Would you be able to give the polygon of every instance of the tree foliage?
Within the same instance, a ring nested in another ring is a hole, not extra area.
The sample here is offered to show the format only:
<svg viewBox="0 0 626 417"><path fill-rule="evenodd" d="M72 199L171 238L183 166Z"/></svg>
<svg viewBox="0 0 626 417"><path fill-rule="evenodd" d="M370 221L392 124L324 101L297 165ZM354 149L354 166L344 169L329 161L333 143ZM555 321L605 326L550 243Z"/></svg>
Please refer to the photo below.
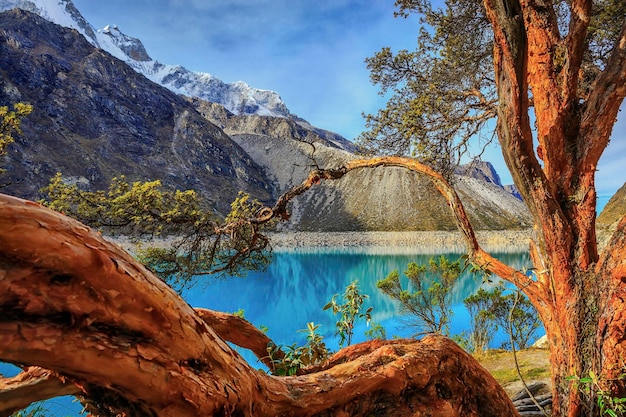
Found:
<svg viewBox="0 0 626 417"><path fill-rule="evenodd" d="M414 156L444 173L450 173L463 155L471 151L478 154L494 139L493 124L487 123L497 117L498 97L496 88L493 55L493 30L481 0L447 0L442 8L427 0L396 0L399 10L395 15L405 17L412 13L419 15L421 26L415 51L403 50L394 52L388 46L366 60L372 82L380 87L380 94L391 94L386 106L375 114L366 115L367 130L358 138L365 152ZM579 92L581 99L586 97L597 74L606 68L610 51L614 48L623 23L626 0L601 0L593 3L588 32L585 41L585 53L580 76ZM552 6L559 28L565 32L572 13L569 3L565 1L555 1ZM564 51L567 37L563 37L554 56L559 72L568 60Z"/></svg>
<svg viewBox="0 0 626 417"><path fill-rule="evenodd" d="M22 134L21 125L21 119L31 113L33 109L31 105L23 103L15 103L11 111L8 106L0 106L0 157L7 155L7 147L14 142L14 134ZM0 173L4 170L0 169Z"/></svg>
<svg viewBox="0 0 626 417"><path fill-rule="evenodd" d="M420 265L414 262L409 263L404 274L409 279L409 287L405 288L401 283L398 270L393 271L384 279L378 281L377 286L382 292L400 303L400 308L403 313L412 315L413 319L409 324L417 329L416 335L423 335L429 333L449 335L449 326L453 313L451 306L452 289L461 272L460 261L450 261L446 256L442 256L437 259L431 259L427 265Z"/></svg>
<svg viewBox="0 0 626 417"><path fill-rule="evenodd" d="M468 151L468 145L477 135L481 135L486 123L496 115L496 98L492 63L490 61L493 39L489 23L479 1L447 1L448 10L435 9L429 2L422 1L403 4L400 15L410 10L418 12L424 25L420 30L415 51L402 50L395 53L389 48L384 48L366 61L372 82L380 87L382 94L392 93L387 106L376 114L366 116L368 131L361 135L360 142L366 149L393 155L412 155L442 172L450 172L463 154ZM492 135L488 133L484 139L491 141Z"/></svg>
<svg viewBox="0 0 626 417"><path fill-rule="evenodd" d="M486 290L481 287L475 293L469 296L464 300L464 304L469 313L470 319L469 343L472 351L479 354L487 350L497 330L497 325L493 306L496 304L494 293Z"/></svg>
<svg viewBox="0 0 626 417"><path fill-rule="evenodd" d="M503 343L503 348L510 348L514 342L516 349L524 349L528 348L541 324L537 312L528 299L515 290L507 290L503 284L499 283L489 290L482 287L464 300L464 304L470 315L470 343L475 352L482 352L486 351L499 327L509 336L509 341Z"/></svg>
<svg viewBox="0 0 626 417"><path fill-rule="evenodd" d="M507 167L534 220L534 234L529 247L535 272L529 277L499 262L483 250L453 193L444 191L468 245L470 261L508 280L527 296L542 320L548 336L554 393L553 414L573 416L598 414L584 408L585 399L572 387L567 375L594 372L617 382L621 358L626 355L626 344L623 339L624 317L626 290L623 285L626 220L620 222L608 246L600 253L595 229L596 205L595 172L607 146L626 92L626 3L622 0L559 0L551 2L533 2L517 0L449 0L441 4L425 0L396 0L400 16L416 13L427 27L420 32L416 50L393 52L386 48L367 61L374 81L390 99L386 108L367 118L370 130L361 137L364 147L389 154L417 157L449 178L457 160L468 148L469 141L491 133L487 120L495 117L495 132ZM624 397L626 392L624 381L615 384L615 393Z"/></svg>
<svg viewBox="0 0 626 417"><path fill-rule="evenodd" d="M102 230L109 234L121 234L138 239L164 238L160 243L139 247L137 258L170 284L180 289L193 283L192 278L197 275L227 273L231 275L241 275L250 270L263 269L269 262L270 253L269 240L261 232L270 225L254 223L254 217L263 206L242 192L231 205L231 211L225 219L220 220L213 212L203 209L199 197L195 191L165 190L160 181L138 182L129 183L123 176L113 180L107 191L83 191L75 184L66 183L59 172L51 181L49 185L42 190L48 197L43 203L54 210L68 214L91 226Z"/></svg>

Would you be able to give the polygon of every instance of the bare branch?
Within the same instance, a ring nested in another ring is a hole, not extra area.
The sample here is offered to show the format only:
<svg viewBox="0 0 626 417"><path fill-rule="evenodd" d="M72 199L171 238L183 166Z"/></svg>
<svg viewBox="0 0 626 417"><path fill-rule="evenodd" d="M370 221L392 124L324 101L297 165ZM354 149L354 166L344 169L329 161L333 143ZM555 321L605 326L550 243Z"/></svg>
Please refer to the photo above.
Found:
<svg viewBox="0 0 626 417"><path fill-rule="evenodd" d="M433 183L446 200L451 210L456 223L463 236L468 248L469 257L478 265L488 268L502 278L513 283L525 292L531 300L545 301L546 292L541 290L541 285L525 275L500 261L481 249L472 226L460 198L454 189L443 176L431 168L412 158L402 157L385 156L368 159L358 159L347 162L344 166L334 169L313 171L301 184L284 193L273 208L265 211L264 215L254 220L258 222L268 221L274 217L289 218L287 203L323 180L338 179L354 170L384 166L400 167L426 175Z"/></svg>
<svg viewBox="0 0 626 417"><path fill-rule="evenodd" d="M59 396L70 395L78 395L82 393L81 389L77 386L58 376L52 371L37 367L26 367L24 371L11 378L0 378L0 415L9 415L21 409L28 407L31 403L48 399Z"/></svg>
<svg viewBox="0 0 626 417"><path fill-rule="evenodd" d="M276 346L274 342L263 332L243 318L232 314L210 310L202 308L195 308L196 312L202 320L214 330L221 338L238 346L252 351L259 360L272 370L274 365L269 357L267 348L272 345ZM279 349L272 353L275 359L282 359L285 353Z"/></svg>

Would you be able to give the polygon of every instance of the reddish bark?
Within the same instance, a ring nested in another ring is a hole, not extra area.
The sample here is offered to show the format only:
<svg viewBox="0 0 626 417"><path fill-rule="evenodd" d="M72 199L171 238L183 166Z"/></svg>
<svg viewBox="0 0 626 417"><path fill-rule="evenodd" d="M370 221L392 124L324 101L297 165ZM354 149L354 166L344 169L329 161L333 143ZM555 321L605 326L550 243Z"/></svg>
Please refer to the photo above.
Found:
<svg viewBox="0 0 626 417"><path fill-rule="evenodd" d="M207 323L213 319L210 312L204 320L173 291L120 248L79 223L33 203L0 195L0 360L40 366L53 372L74 387L79 387L92 406L108 409L124 415L191 416L203 415L306 416L424 415L443 416L510 416L516 413L511 403L497 383L475 360L447 338L432 336L421 341L405 340L364 344L339 353L326 367L298 377L273 377L250 367Z"/></svg>
<svg viewBox="0 0 626 417"><path fill-rule="evenodd" d="M608 377L616 373L607 369L623 366L616 360L624 349L623 333L626 318L622 312L624 295L623 268L618 267L615 260L624 257L626 249L619 239L614 240L599 258L595 231L596 197L594 177L598 161L607 144L621 104L626 94L626 18L605 69L599 72L588 96L579 91L578 81L584 54L587 30L591 16L592 0L575 0L570 3L570 22L567 35L562 37L552 4L528 0L485 0L484 4L494 31L494 62L499 101L497 130L505 159L517 186L534 216L537 238L530 249L537 276L535 294L526 292L542 317L550 345L554 393L553 416L599 415L593 400L589 403L568 377L586 375L590 370ZM529 114L532 109L536 120L536 136L541 154L535 154ZM623 392L624 384L616 384L616 392ZM530 106L530 90L534 108Z"/></svg>
<svg viewBox="0 0 626 417"><path fill-rule="evenodd" d="M26 407L34 402L43 400L63 395L77 395L81 394L81 390L78 386L66 381L51 371L37 367L27 367L24 371L12 378L0 378L0 415L9 415Z"/></svg>

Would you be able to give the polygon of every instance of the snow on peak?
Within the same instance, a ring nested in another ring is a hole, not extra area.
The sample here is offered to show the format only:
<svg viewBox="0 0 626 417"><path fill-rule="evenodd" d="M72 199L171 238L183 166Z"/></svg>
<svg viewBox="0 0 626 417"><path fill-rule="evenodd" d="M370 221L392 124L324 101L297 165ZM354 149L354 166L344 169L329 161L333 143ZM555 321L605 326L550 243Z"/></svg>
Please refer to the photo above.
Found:
<svg viewBox="0 0 626 417"><path fill-rule="evenodd" d="M179 94L195 97L221 104L235 114L251 114L290 117L290 113L278 94L272 91L255 89L244 82L226 83L210 74L190 71L178 65L165 65L153 59L149 56L140 40L126 35L120 31L117 25L108 25L97 31L84 18L70 0L0 0L0 11L19 8L35 13L54 23L78 30L92 44L125 62L135 70L155 82Z"/></svg>

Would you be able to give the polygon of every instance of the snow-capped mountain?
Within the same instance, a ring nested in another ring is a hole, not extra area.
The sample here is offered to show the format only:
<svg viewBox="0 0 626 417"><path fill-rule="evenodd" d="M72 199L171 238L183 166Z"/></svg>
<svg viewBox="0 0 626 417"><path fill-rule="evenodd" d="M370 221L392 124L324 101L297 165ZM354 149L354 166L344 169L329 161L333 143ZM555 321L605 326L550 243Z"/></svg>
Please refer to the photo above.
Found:
<svg viewBox="0 0 626 417"><path fill-rule="evenodd" d="M226 83L208 73L190 71L178 65L165 65L150 57L139 39L128 36L121 32L117 26L109 25L100 30L96 30L84 18L70 0L0 0L0 11L8 10L17 7L37 14L54 23L77 30L93 45L108 52L151 80L179 94L194 97L221 104L235 114L252 114L265 116L292 117L289 111L277 92L252 88L244 82Z"/></svg>

